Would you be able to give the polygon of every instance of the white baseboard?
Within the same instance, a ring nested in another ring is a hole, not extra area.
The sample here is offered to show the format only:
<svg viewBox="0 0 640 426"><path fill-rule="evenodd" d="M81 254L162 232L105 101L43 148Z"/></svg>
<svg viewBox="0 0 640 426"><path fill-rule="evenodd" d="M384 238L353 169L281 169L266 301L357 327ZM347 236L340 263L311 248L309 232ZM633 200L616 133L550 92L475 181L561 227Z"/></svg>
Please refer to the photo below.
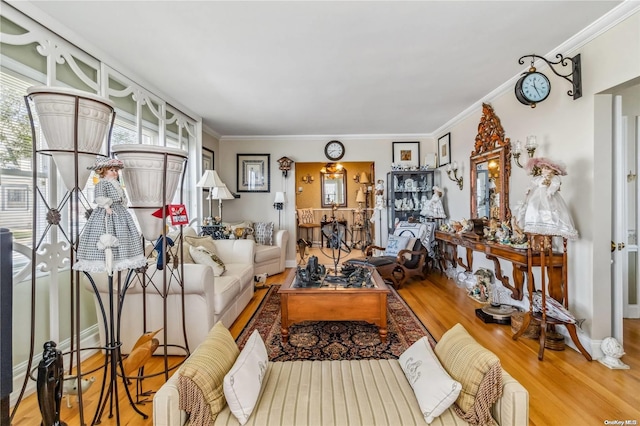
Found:
<svg viewBox="0 0 640 426"><path fill-rule="evenodd" d="M593 361L604 356L600 348L602 340L593 340L580 329L581 328L576 327L577 332L578 336L580 342L587 351L591 354ZM577 347L572 340L566 327L556 327L556 332L562 334L565 338L564 340L566 345L579 352Z"/></svg>
<svg viewBox="0 0 640 426"><path fill-rule="evenodd" d="M10 396L10 406L13 407L17 401L27 373L28 361L25 361L13 367L13 391ZM80 348L99 348L100 344L98 324L94 325L82 331L80 336L81 340L80 344ZM36 381L28 379L23 399L32 394L36 391ZM31 367L35 377L35 370L42 358L42 351L35 353ZM64 353L69 351L71 340L67 339L57 344L57 348ZM93 349L91 350L85 350L81 351L81 360L83 361L95 354L100 349ZM65 369L68 368L69 357L65 355L64 359ZM75 362L75 354L74 356L74 364Z"/></svg>

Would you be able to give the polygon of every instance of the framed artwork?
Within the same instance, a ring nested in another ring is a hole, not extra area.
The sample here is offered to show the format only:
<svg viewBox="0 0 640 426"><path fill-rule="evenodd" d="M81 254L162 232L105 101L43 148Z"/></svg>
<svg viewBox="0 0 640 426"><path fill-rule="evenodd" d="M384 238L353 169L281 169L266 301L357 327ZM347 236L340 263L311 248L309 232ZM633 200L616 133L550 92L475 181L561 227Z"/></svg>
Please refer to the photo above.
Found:
<svg viewBox="0 0 640 426"><path fill-rule="evenodd" d="M270 192L270 154L237 154L237 192Z"/></svg>
<svg viewBox="0 0 640 426"><path fill-rule="evenodd" d="M416 167L420 167L420 142L393 142L392 157L392 162L401 166Z"/></svg>
<svg viewBox="0 0 640 426"><path fill-rule="evenodd" d="M203 171L208 170L213 170L214 168L214 152L208 149L203 147L202 150L202 169Z"/></svg>
<svg viewBox="0 0 640 426"><path fill-rule="evenodd" d="M451 160L450 133L447 133L438 139L438 168L445 165L450 164Z"/></svg>

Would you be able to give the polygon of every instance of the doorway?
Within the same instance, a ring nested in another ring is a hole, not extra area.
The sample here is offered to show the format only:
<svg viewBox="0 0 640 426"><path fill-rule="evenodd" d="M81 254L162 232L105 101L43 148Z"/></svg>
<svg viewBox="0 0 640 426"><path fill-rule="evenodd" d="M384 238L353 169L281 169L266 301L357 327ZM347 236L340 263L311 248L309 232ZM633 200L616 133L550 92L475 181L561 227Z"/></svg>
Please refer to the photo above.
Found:
<svg viewBox="0 0 640 426"><path fill-rule="evenodd" d="M624 345L625 336L639 335L640 329L640 281L638 243L638 238L640 199L637 172L640 165L639 149L640 131L640 84L614 91L613 104L613 159L612 188L613 199L612 220L612 274L613 294L612 306L613 320L612 335ZM628 342L629 346L638 342Z"/></svg>

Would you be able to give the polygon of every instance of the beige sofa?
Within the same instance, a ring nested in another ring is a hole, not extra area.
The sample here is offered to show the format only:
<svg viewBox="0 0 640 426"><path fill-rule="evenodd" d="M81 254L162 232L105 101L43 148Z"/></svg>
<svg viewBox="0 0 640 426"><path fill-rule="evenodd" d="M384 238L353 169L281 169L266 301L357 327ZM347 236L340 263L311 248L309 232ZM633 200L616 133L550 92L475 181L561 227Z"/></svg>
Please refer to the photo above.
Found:
<svg viewBox="0 0 640 426"><path fill-rule="evenodd" d="M246 425L262 426L344 425L427 425L416 395L398 359L385 360L314 361L268 362L261 383L257 401L247 420ZM216 325L203 344L155 394L153 402L153 423L157 426L174 426L206 424L212 418L214 425L236 425L240 424L225 401L221 377L234 368L239 351L230 335L227 342L220 340L220 326ZM491 407L491 416L500 426L528 426L529 399L527 390L498 366L502 379L501 395ZM452 406L434 419L431 425L468 425L454 411ZM465 358L475 360L477 351L469 347ZM179 407L192 407L193 419ZM428 374L426 383L430 386L434 379ZM440 347L447 348L452 338ZM195 391L191 383L198 383ZM181 380L181 374L190 379ZM459 352L454 357L460 359Z"/></svg>
<svg viewBox="0 0 640 426"><path fill-rule="evenodd" d="M250 240L210 240L215 246L215 251L224 263L226 270L221 276L215 277L211 267L203 264L184 264L184 301L185 327L189 348L192 352L206 337L213 326L219 321L229 328L251 299L254 293L254 255L255 243ZM166 274L167 327L167 345L185 346L182 322L182 291L178 283L183 269L169 267L159 271L153 263L148 269L146 274L137 274L126 292L122 308L120 334L123 354L128 354L138 338L144 333L164 328L163 300L160 294L165 293L163 276ZM106 274L93 274L99 297L94 297L98 318L101 342L105 344L104 320L100 312L100 303L108 310L108 282ZM167 354L184 355L184 350L173 346L167 346ZM88 279L83 277L85 288L95 293ZM164 330L156 335L163 346L164 340ZM162 346L156 352L156 355L164 353ZM146 305L146 315L142 307ZM121 282L125 281L124 273Z"/></svg>
<svg viewBox="0 0 640 426"><path fill-rule="evenodd" d="M287 246L289 238L289 234L287 230L274 230L272 236L272 245L260 244L256 243L255 249L254 266L254 271L255 275L265 274L268 276L279 274L285 270L285 266ZM234 235L235 231L239 227L241 231L248 228L253 228L256 223L249 221L241 221L239 222L222 222L226 227L230 228ZM237 235L243 235L241 232Z"/></svg>

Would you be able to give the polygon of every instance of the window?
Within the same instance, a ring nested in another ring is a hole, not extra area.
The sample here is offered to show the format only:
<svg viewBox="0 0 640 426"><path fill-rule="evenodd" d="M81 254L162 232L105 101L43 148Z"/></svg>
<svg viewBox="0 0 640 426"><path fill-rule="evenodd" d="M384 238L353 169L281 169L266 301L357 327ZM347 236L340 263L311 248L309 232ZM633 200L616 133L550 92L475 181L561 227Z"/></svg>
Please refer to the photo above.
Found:
<svg viewBox="0 0 640 426"><path fill-rule="evenodd" d="M57 50L38 49L44 28L10 7L4 7L1 16L3 40L0 61L0 102L2 110L2 119L0 123L0 227L11 229L15 242L31 247L34 233L38 239L44 233L43 243L51 238L46 216L50 208L59 208L62 218L59 232L53 234L59 239L66 240L66 235L81 229L85 222L84 210L92 207L94 184L91 176L79 196L79 222L74 229L63 229L70 213L65 200L67 191L56 173L55 164L43 155L37 156L37 185L33 187L31 128L24 99L28 87L52 80L52 85L77 89L107 96L116 105L116 117L110 140L111 145L122 144L140 144L179 147L188 151L190 146L197 143L200 136L196 134L197 122L169 105L161 97L149 92L122 74L52 33L47 34L47 41L56 43ZM182 202L189 206L195 206L194 195L185 187ZM14 270L29 260L14 258ZM198 160L189 163L192 169L186 172L195 175ZM47 55L60 55L65 61L47 60ZM33 213L35 209L37 221L33 230ZM44 203L34 202L41 195ZM51 182L57 182L57 187L51 188ZM101 87L102 82L106 82L107 87ZM101 72L106 78L100 78ZM38 137L40 143L44 138Z"/></svg>

